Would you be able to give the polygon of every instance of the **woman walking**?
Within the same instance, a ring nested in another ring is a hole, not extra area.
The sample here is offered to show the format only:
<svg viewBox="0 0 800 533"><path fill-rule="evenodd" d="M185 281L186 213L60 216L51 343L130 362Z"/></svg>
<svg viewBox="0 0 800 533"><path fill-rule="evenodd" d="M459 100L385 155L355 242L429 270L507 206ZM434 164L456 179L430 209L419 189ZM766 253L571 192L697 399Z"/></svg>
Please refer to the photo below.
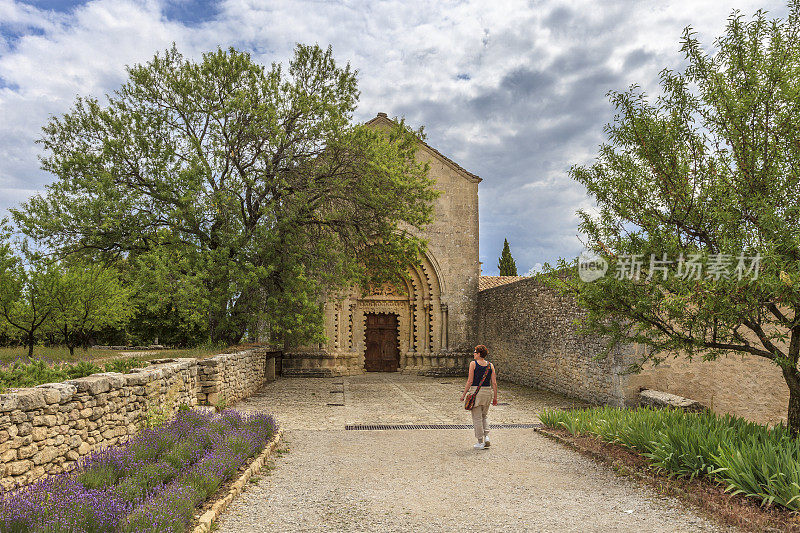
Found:
<svg viewBox="0 0 800 533"><path fill-rule="evenodd" d="M471 409L475 435L478 441L473 448L482 449L490 446L488 414L490 403L497 406L497 389L496 372L492 364L485 359L488 354L487 348L483 345L477 345L473 354L474 360L470 362L468 376L464 391L461 397L463 403L468 392L475 396L473 405ZM491 382L491 389L488 387Z"/></svg>

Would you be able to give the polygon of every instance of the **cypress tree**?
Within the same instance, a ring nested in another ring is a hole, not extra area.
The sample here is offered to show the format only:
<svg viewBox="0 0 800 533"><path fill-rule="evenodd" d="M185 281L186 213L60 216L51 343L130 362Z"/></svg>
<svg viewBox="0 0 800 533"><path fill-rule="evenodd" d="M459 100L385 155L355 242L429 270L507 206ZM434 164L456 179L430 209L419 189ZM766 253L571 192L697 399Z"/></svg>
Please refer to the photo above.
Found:
<svg viewBox="0 0 800 533"><path fill-rule="evenodd" d="M501 256L499 259L498 264L499 271L501 276L518 276L515 261L510 252L510 248L507 239L504 239L504 244Z"/></svg>

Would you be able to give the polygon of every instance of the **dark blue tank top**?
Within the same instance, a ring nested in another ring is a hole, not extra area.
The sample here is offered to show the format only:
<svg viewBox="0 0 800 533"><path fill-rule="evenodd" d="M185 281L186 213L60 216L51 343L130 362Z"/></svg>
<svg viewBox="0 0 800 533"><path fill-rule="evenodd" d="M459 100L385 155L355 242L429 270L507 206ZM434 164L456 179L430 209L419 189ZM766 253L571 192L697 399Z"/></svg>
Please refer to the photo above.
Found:
<svg viewBox="0 0 800 533"><path fill-rule="evenodd" d="M483 379L483 388L491 385L491 364L487 364L485 367L480 365L476 362L476 367L474 371L473 378L472 386L480 386ZM483 378L485 372L489 372L484 381Z"/></svg>

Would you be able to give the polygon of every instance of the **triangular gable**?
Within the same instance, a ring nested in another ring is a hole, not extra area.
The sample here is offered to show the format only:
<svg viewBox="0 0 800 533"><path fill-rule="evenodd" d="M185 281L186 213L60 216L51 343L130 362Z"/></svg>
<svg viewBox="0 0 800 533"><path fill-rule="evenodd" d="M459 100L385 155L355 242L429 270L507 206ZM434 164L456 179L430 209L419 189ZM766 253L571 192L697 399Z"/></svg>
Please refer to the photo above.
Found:
<svg viewBox="0 0 800 533"><path fill-rule="evenodd" d="M424 142L420 142L429 152L432 155L447 166L454 170L465 178L472 182L478 183L482 181L482 178L468 171L426 143ZM374 118L365 123L367 125L372 126L383 125L392 126L395 122L388 118L387 114L381 112Z"/></svg>

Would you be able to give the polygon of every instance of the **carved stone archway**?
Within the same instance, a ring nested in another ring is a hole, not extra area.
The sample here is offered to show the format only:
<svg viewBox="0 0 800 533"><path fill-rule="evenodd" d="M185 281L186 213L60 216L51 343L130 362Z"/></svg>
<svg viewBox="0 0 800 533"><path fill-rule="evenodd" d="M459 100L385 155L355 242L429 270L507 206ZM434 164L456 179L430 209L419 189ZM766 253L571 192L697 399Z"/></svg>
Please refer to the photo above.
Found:
<svg viewBox="0 0 800 533"><path fill-rule="evenodd" d="M392 313L398 315L398 340L400 355L400 372L418 372L438 365L438 355L447 348L447 305L441 301L441 282L432 261L426 255L419 266L408 271L408 279L402 289L386 286L375 289L366 295L355 289L346 296L333 303L333 319L330 325L330 340L328 349L331 353L338 354L350 371L357 371L363 368L365 345L365 322L367 313Z"/></svg>
<svg viewBox="0 0 800 533"><path fill-rule="evenodd" d="M315 349L298 350L284 355L285 375L343 375L363 373L365 368L366 334L366 316L371 313L387 313L397 315L398 327L399 371L405 373L443 373L464 366L464 354L451 352L448 337L448 303L442 299L443 286L439 267L434 258L428 254L420 261L419 266L409 269L405 286L399 289L390 285L371 290L365 295L358 287L325 302L325 329L328 343Z"/></svg>

